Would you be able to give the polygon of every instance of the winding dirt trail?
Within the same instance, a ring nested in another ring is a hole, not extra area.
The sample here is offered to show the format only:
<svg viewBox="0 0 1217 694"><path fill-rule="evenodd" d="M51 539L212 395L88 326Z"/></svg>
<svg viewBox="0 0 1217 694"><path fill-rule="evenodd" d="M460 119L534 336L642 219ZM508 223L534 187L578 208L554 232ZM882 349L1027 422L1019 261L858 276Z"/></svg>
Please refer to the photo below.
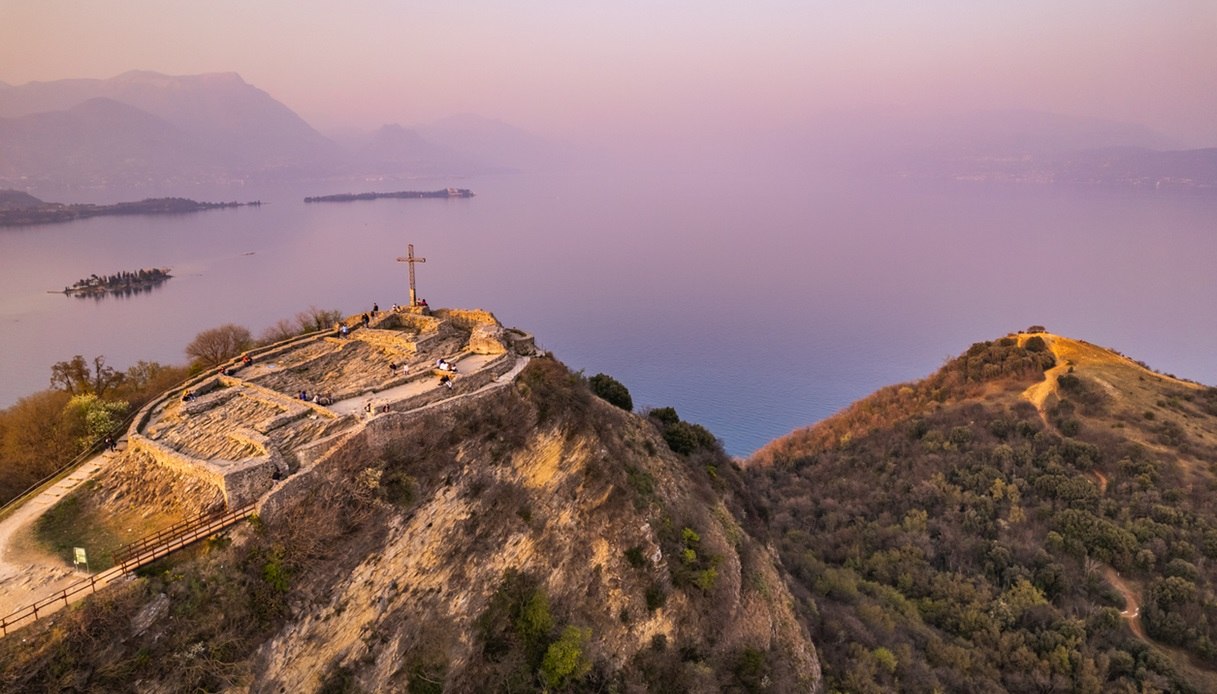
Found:
<svg viewBox="0 0 1217 694"><path fill-rule="evenodd" d="M1046 426L1050 426L1046 412L1046 402L1049 397L1057 393L1059 376L1068 371L1069 364L1060 354L1055 345L1055 337L1047 333L1038 335L1045 340L1056 361L1056 365L1044 372L1044 380L1037 382L1023 391L1022 396L1035 407L1041 419ZM1021 347L1031 335L1019 335L1019 342Z"/></svg>
<svg viewBox="0 0 1217 694"><path fill-rule="evenodd" d="M1148 643L1154 643L1146 636L1140 616L1140 604L1137 594L1119 575L1112 567L1106 567L1104 573L1105 578L1124 598L1127 608L1120 613L1122 618L1127 622L1132 633L1142 640Z"/></svg>

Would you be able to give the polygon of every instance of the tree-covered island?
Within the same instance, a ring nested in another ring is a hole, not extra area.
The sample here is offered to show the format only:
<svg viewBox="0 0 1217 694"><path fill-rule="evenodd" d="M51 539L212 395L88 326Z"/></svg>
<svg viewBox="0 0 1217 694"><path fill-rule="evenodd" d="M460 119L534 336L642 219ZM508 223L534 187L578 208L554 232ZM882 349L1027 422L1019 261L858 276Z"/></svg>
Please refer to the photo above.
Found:
<svg viewBox="0 0 1217 694"><path fill-rule="evenodd" d="M86 296L99 297L111 294L120 294L129 295L146 291L158 286L172 276L167 268L152 268L133 271L125 271L105 276L94 274L87 278L81 279L63 289L65 295L82 297Z"/></svg>

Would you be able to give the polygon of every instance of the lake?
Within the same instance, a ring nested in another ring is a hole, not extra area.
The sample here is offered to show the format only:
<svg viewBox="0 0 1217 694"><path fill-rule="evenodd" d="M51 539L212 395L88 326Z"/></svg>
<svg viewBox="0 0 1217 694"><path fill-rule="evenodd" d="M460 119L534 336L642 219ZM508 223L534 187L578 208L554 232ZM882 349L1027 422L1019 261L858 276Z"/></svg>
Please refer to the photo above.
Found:
<svg viewBox="0 0 1217 694"><path fill-rule="evenodd" d="M201 330L227 323L243 324L256 334L312 305L354 313L407 301L406 265L395 262L410 242L427 263L416 266L420 296L433 305L491 309L506 325L522 327L573 369L611 374L630 388L637 407L673 405L684 419L707 425L734 455L746 455L773 438L814 422L885 385L920 378L969 346L1035 324L1121 351L1157 369L1210 384L1217 383L1217 322L1211 318L1217 301L1217 197L1125 191L862 180L796 170L758 174L627 170L614 173L510 174L462 179L321 183L209 190L71 193L30 191L48 201L105 202L169 194L210 201L262 199L265 205L176 216L104 217L57 225L0 229L0 407L49 384L50 364L81 354L123 369L140 359L182 364L185 345ZM144 267L171 267L175 278L147 293L127 298L82 299L51 292L93 273L101 275ZM474 189L476 198L304 204L303 196L347 192L436 189L450 185Z"/></svg>

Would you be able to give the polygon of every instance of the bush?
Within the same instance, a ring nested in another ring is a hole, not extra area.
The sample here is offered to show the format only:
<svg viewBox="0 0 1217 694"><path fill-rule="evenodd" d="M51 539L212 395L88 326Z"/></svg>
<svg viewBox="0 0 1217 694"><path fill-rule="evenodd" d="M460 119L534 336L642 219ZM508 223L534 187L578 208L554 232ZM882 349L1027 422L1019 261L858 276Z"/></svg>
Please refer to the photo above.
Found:
<svg viewBox="0 0 1217 694"><path fill-rule="evenodd" d="M627 388L617 380L603 373L598 373L589 379L589 385L593 393L611 404L627 411L633 411L633 403L632 398Z"/></svg>
<svg viewBox="0 0 1217 694"><path fill-rule="evenodd" d="M591 629L567 626L556 641L550 645L546 652L541 665L541 676L548 688L556 689L565 686L587 674L591 668L591 662L584 650L591 637Z"/></svg>
<svg viewBox="0 0 1217 694"><path fill-rule="evenodd" d="M682 455L688 455L702 449L714 451L719 450L720 446L715 436L706 428L697 424L681 421L675 410L670 407L651 409L647 414L648 418L658 427L662 436L671 450Z"/></svg>

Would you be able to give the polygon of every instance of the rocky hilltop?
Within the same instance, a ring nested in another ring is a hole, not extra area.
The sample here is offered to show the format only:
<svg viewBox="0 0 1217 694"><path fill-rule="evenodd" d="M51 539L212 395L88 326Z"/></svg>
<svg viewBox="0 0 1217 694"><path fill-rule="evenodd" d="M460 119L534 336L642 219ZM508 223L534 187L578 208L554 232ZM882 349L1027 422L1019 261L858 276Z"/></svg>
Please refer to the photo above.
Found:
<svg viewBox="0 0 1217 694"><path fill-rule="evenodd" d="M364 326L355 319L348 334L309 337L236 361L152 402L137 418L123 453L68 503L78 520L154 516L167 522L213 508L256 505L253 520L203 544L143 568L138 574L0 641L0 687L7 691L55 690L164 691L233 689L257 691L818 691L819 663L772 551L751 533L759 527L738 469L710 439L667 435L696 430L667 409L659 419L639 417L593 395L586 380L533 348L526 334L504 328L486 312L380 313ZM434 368L438 357L458 366L455 380Z"/></svg>

